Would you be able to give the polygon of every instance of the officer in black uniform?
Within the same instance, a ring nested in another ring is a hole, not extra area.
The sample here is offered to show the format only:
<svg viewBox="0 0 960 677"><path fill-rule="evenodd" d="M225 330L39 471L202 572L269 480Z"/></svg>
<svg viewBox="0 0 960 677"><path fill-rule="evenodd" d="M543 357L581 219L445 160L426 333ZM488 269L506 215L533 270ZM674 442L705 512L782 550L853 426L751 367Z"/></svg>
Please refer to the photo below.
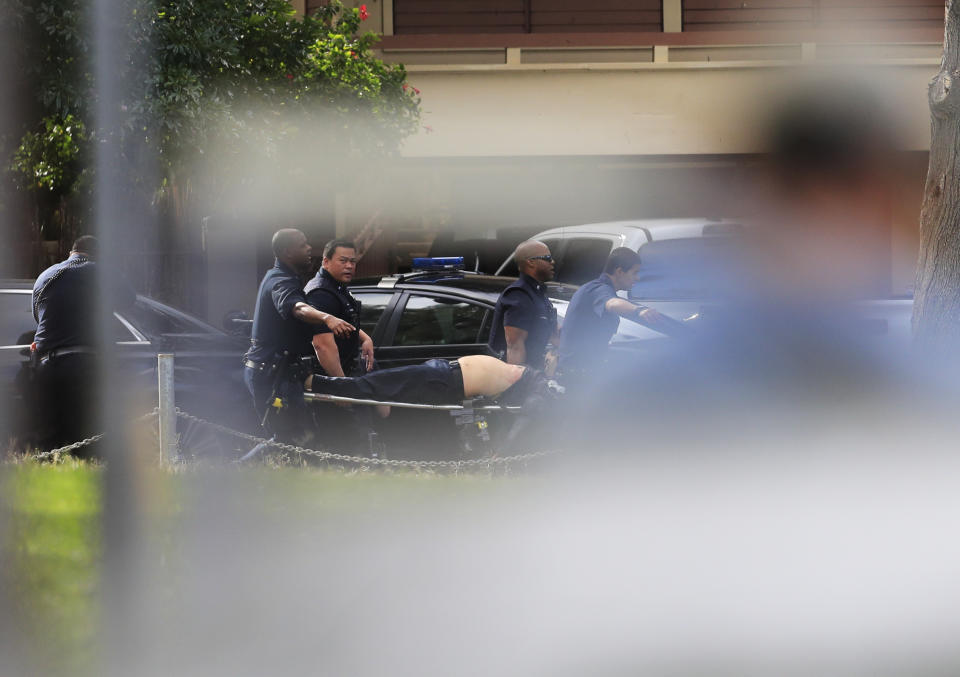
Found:
<svg viewBox="0 0 960 677"><path fill-rule="evenodd" d="M346 288L353 278L357 260L355 245L351 241L335 239L324 246L322 266L314 278L310 280L304 289L307 301L312 307L358 326L361 304ZM330 376L355 376L364 374L373 367L373 341L362 329L345 336L337 336L324 325L313 328L312 344L318 360L325 373Z"/></svg>
<svg viewBox="0 0 960 677"><path fill-rule="evenodd" d="M492 351L501 356L510 364L524 365L543 370L552 375L556 360L555 352L547 350L549 344L557 344L557 316L555 308L547 297L545 283L553 279L555 265L548 246L541 242L532 240L519 244L514 255L520 274L519 279L504 290L496 305L490 332L489 343Z"/></svg>
<svg viewBox="0 0 960 677"><path fill-rule="evenodd" d="M317 310L328 313L358 326L361 304L348 290L347 286L353 278L357 259L355 245L351 241L336 239L325 244L321 268L305 287L307 302ZM324 374L331 376L361 376L374 368L373 340L362 330L343 336L337 336L321 325L313 330L312 343L315 355ZM375 453L376 435L374 434L372 413L369 407L318 407L313 410L318 426L325 431L325 442L336 447L356 452L363 450Z"/></svg>
<svg viewBox="0 0 960 677"><path fill-rule="evenodd" d="M98 249L96 237L85 235L76 240L67 259L45 270L37 279L33 289L33 310L38 326L35 334L32 355L35 365L39 400L38 413L43 430L40 435L41 447L54 448L78 441L97 433L96 410L98 399L95 387L98 377L96 310L98 288L97 267L94 261ZM119 282L114 289L115 310L122 310L132 305L136 295L125 283ZM89 454L90 447L86 447L74 452L80 455Z"/></svg>
<svg viewBox="0 0 960 677"><path fill-rule="evenodd" d="M301 276L310 270L311 248L304 234L297 229L280 229L272 237L272 248L276 258L275 264L265 275L261 283L256 304L251 335L251 346L244 357L244 380L251 394L257 414L271 434L293 434L298 424L296 415L284 417L284 422L279 424L269 422L266 417L267 409L278 394L294 412L299 412L303 407L302 391L294 370L302 356L308 354L310 334L314 326L325 326L337 336L345 337L356 331L353 325L330 314L314 309L307 303L302 288Z"/></svg>

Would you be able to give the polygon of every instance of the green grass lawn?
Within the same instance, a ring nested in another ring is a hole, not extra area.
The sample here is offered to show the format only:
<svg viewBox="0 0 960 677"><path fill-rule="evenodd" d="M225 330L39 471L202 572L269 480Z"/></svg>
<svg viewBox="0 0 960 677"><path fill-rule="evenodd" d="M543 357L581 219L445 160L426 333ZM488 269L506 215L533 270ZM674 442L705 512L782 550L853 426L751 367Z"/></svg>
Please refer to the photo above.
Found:
<svg viewBox="0 0 960 677"><path fill-rule="evenodd" d="M100 483L102 469L93 465L68 461L60 465L15 464L4 467L2 493L7 518L3 558L5 583L10 591L8 601L13 606L12 621L25 639L20 645L30 663L46 674L93 674L97 660L95 636L98 625L98 564L100 549Z"/></svg>
<svg viewBox="0 0 960 677"><path fill-rule="evenodd" d="M100 630L101 516L102 483L107 470L100 465L69 460L59 464L10 463L0 466L0 495L6 520L2 534L3 581L8 588L14 626L23 634L22 645L28 661L41 674L71 675L100 674L97 637ZM443 499L487 495L495 484L499 493L525 483L486 477L363 473L288 467L260 467L224 470L229 481L240 489L236 495L257 510L283 518L306 515L336 519L337 515L380 510L400 502L408 506ZM194 469L170 471L147 468L136 477L142 521L150 539L170 555L179 551L174 537L178 516L185 513L202 473ZM176 557L171 555L169 567L173 586L177 568Z"/></svg>

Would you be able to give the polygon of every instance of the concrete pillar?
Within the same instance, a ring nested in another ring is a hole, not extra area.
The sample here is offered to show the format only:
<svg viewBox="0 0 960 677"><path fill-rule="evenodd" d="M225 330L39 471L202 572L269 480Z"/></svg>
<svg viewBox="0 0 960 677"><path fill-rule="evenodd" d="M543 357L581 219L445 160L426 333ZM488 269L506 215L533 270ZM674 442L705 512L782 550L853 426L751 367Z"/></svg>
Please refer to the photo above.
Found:
<svg viewBox="0 0 960 677"><path fill-rule="evenodd" d="M682 32L682 0L663 0L662 7L663 22L664 32L671 33Z"/></svg>

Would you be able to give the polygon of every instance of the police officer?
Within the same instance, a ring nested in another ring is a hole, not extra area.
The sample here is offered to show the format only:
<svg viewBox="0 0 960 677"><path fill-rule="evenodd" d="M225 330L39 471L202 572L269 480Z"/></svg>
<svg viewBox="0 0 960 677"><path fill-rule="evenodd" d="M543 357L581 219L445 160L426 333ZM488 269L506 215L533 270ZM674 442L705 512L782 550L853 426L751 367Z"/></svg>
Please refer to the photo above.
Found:
<svg viewBox="0 0 960 677"><path fill-rule="evenodd" d="M348 290L347 286L353 277L357 260L354 242L336 239L327 243L324 248L321 268L305 287L306 301L314 308L358 326L361 304ZM325 324L313 328L312 344L317 358L325 373L330 376L354 376L363 374L373 368L373 341L362 329L344 336L336 336Z"/></svg>
<svg viewBox="0 0 960 677"><path fill-rule="evenodd" d="M309 305L302 290L301 276L310 270L311 248L304 234L297 229L280 229L272 237L272 248L276 258L274 266L265 274L259 289L254 315L251 337L251 346L244 357L244 380L251 394L258 417L264 422L271 395L282 394L294 411L302 407L302 391L298 389L288 369L309 351L309 325L326 327L337 336L347 336L356 330L351 324L328 313L316 310ZM268 431L274 433L282 431L268 425Z"/></svg>
<svg viewBox="0 0 960 677"><path fill-rule="evenodd" d="M548 247L542 242L533 240L523 242L515 249L514 257L520 274L518 280L504 290L496 304L489 339L491 349L511 364L530 366L537 369L546 369L548 375L553 374L554 356L547 351L548 344L557 342L557 317L555 308L547 297L545 283L553 279L555 264Z"/></svg>
<svg viewBox="0 0 960 677"><path fill-rule="evenodd" d="M646 325L656 325L664 321L661 315L654 310L631 302L618 296L617 292L631 289L636 281L640 266L640 255L630 248L621 247L613 250L609 255L602 274L596 279L582 285L573 296L565 314L559 354L559 364L561 372L568 383L596 371L606 360L609 350L609 342L617 330L621 317Z"/></svg>
<svg viewBox="0 0 960 677"><path fill-rule="evenodd" d="M98 400L94 387L97 381L97 340L96 303L98 290L97 267L94 261L98 249L96 237L85 235L74 241L68 259L45 270L37 279L33 289L33 313L38 325L34 338L33 357L35 363L39 400L39 414L45 431L41 435L41 445L49 448L61 446L83 439L97 432L95 412ZM118 311L133 305L136 294L124 283L115 284L113 300ZM75 453L85 454L89 448L84 448Z"/></svg>

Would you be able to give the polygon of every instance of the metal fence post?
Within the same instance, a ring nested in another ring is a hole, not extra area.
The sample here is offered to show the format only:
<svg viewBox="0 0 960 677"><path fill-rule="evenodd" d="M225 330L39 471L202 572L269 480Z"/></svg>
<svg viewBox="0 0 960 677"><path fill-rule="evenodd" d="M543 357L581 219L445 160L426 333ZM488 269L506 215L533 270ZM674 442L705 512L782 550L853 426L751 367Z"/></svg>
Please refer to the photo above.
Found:
<svg viewBox="0 0 960 677"><path fill-rule="evenodd" d="M158 409L160 456L161 462L174 460L177 455L176 428L176 417L174 387L174 354L161 352L158 356Z"/></svg>

